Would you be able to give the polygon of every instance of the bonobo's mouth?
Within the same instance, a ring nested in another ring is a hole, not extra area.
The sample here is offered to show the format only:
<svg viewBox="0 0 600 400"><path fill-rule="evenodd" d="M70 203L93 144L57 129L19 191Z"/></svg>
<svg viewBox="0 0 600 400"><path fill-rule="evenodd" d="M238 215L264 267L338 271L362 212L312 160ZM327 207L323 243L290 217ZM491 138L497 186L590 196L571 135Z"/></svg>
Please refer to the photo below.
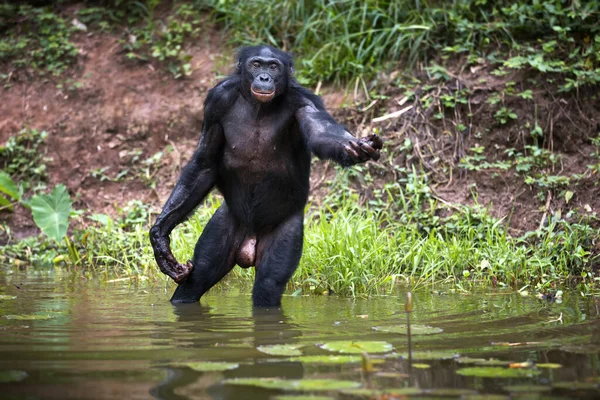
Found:
<svg viewBox="0 0 600 400"><path fill-rule="evenodd" d="M266 91L254 89L250 89L253 95L258 101L263 102L267 102L271 101L274 97L275 93L275 91Z"/></svg>

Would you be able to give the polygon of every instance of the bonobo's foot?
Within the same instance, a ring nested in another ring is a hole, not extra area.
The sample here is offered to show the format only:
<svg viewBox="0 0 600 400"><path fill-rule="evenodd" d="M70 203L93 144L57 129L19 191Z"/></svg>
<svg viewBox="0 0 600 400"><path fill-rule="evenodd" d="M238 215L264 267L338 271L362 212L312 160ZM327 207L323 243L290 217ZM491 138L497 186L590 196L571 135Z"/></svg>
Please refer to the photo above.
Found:
<svg viewBox="0 0 600 400"><path fill-rule="evenodd" d="M383 146L383 141L377 134L372 134L367 137L361 139L357 141L351 141L345 147L346 152L350 155L354 162L364 162L370 159L377 161L380 157L380 150Z"/></svg>

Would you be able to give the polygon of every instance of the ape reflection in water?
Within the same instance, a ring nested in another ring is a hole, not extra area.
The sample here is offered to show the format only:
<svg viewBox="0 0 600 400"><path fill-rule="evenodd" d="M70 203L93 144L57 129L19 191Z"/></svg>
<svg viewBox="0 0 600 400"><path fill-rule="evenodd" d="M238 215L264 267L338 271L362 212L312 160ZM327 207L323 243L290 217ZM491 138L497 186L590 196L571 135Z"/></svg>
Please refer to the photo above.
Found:
<svg viewBox="0 0 600 400"><path fill-rule="evenodd" d="M242 377L268 377L277 376L289 379L301 379L304 375L304 366L298 361L273 361L271 357L259 352L256 347L263 345L286 344L297 343L297 338L301 336L301 330L286 316L281 308L254 308L251 315L243 316L237 315L233 316L229 313L216 313L209 307L196 303L174 306L178 333L186 336L184 341L175 340L176 346L180 348L184 347L189 354L198 354L197 358L189 361L226 361L240 363L239 367L220 374L198 372L186 367L162 367L167 373L166 378L149 391L153 398L165 400L181 400L201 397L205 392L215 399L263 398L255 393L256 389L222 384L220 380ZM239 306L228 303L227 308L232 309ZM250 346L239 346L245 344Z"/></svg>
<svg viewBox="0 0 600 400"><path fill-rule="evenodd" d="M246 47L240 51L236 72L209 91L204 106L204 120L200 141L192 158L183 170L180 178L150 232L150 237L158 267L179 284L171 300L174 304L197 302L201 296L224 277L236 264L244 268L256 266L256 277L253 290L253 304L260 307L279 306L285 286L297 267L302 253L303 235L303 213L308 197L311 154L348 166L379 158L382 141L376 134L357 140L327 112L320 98L298 84L292 76L294 62L289 54L267 46ZM206 226L195 247L193 259L185 264L178 263L171 251L169 235L174 228L186 218L214 187L218 188L225 200Z"/></svg>

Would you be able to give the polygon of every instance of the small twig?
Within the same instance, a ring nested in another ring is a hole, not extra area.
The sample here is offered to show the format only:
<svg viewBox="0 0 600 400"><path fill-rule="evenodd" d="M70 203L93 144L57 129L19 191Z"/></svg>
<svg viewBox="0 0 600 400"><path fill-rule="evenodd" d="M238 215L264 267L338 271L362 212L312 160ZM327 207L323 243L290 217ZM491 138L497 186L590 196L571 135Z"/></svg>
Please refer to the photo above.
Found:
<svg viewBox="0 0 600 400"><path fill-rule="evenodd" d="M408 111L413 108L413 104L398 111L375 118L371 121L375 122L379 122L394 118L396 118L400 116Z"/></svg>

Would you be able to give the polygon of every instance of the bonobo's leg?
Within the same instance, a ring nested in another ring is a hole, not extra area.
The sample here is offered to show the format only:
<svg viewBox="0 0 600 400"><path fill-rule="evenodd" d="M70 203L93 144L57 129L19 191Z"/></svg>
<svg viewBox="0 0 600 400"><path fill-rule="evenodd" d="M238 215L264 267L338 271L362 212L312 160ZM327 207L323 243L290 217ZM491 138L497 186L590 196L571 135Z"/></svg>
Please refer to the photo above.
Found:
<svg viewBox="0 0 600 400"><path fill-rule="evenodd" d="M280 305L283 292L287 283L297 268L302 253L303 239L303 212L298 212L280 224L272 231L259 239L259 255L260 259L256 268L256 276L253 291L253 305L259 307L275 307Z"/></svg>
<svg viewBox="0 0 600 400"><path fill-rule="evenodd" d="M224 202L219 208L207 224L196 245L192 262L194 267L189 277L181 284L177 288L171 299L171 303L190 303L199 301L200 297L225 276L235 265L234 250L238 247L241 240L241 236L237 229L237 223Z"/></svg>

